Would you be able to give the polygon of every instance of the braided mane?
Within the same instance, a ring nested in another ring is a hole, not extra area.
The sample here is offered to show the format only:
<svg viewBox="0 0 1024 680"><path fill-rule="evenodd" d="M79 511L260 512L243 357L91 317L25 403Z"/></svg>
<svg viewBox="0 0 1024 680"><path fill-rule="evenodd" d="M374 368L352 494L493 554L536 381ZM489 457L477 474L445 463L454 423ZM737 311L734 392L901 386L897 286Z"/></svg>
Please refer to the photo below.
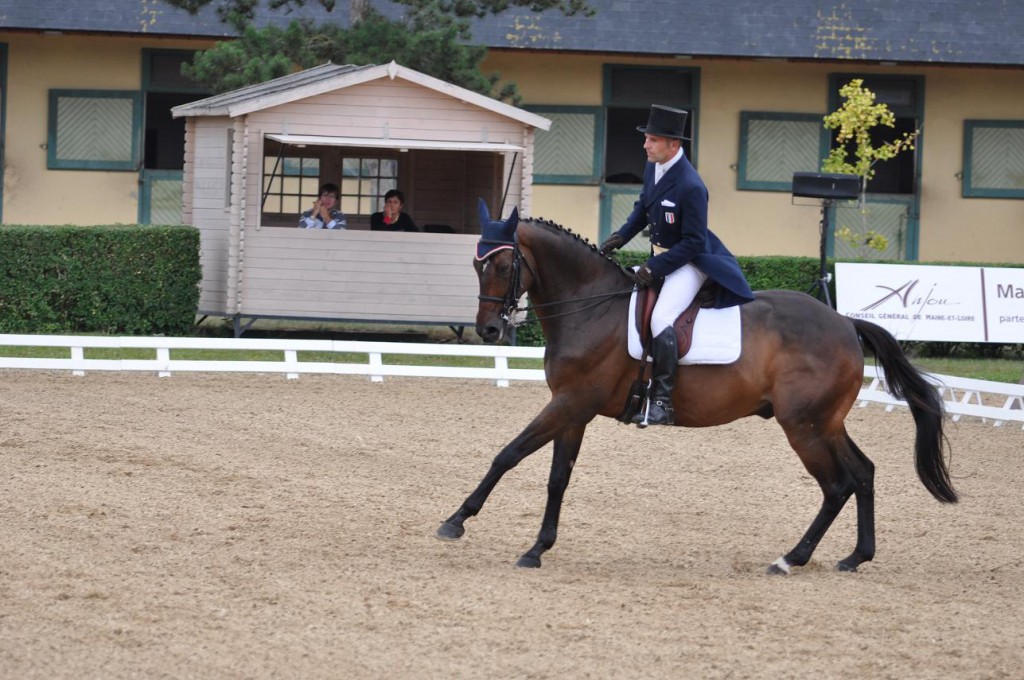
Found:
<svg viewBox="0 0 1024 680"><path fill-rule="evenodd" d="M598 244L590 242L588 238L584 237L568 228L554 222L541 217L536 218L526 217L520 217L520 223L529 222L535 225L541 225L574 240L577 245L586 248L601 259L615 266L624 274L628 276L632 276L632 270L627 268L619 263L615 258L610 255L602 255L598 248Z"/></svg>

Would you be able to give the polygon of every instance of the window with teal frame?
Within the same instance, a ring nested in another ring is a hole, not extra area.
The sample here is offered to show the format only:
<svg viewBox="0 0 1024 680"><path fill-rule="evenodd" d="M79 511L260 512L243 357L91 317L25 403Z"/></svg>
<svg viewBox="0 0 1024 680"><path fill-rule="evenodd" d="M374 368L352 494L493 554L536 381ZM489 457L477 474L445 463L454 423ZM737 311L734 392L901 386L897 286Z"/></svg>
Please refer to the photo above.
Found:
<svg viewBox="0 0 1024 680"><path fill-rule="evenodd" d="M136 171L138 163L138 145L141 123L141 97L138 91L49 90L47 161L49 169L104 170Z"/></svg>
<svg viewBox="0 0 1024 680"><path fill-rule="evenodd" d="M795 172L818 172L823 158L827 155L828 138L823 125L824 114L811 114L744 111L740 114L740 141L737 174L737 189L743 190L792 192L792 177Z"/></svg>
<svg viewBox="0 0 1024 680"><path fill-rule="evenodd" d="M603 133L603 111L601 107L572 106L529 106L530 110L553 121L549 132L537 129L534 134L534 151L533 184L598 184L600 180L601 156L601 137Z"/></svg>
<svg viewBox="0 0 1024 680"><path fill-rule="evenodd" d="M1024 120L966 120L964 124L963 198L1024 198Z"/></svg>

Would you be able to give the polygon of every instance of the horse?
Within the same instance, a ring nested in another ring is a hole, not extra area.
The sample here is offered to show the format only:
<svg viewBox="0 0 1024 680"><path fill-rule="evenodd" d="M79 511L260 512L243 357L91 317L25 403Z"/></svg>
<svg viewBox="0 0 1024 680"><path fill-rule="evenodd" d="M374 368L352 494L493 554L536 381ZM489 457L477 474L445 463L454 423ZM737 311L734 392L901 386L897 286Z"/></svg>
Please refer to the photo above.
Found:
<svg viewBox="0 0 1024 680"><path fill-rule="evenodd" d="M873 322L843 316L811 295L792 290L757 291L754 300L740 307L742 331L740 359L728 365L679 365L673 403L677 427L705 427L725 424L747 416L776 419L802 463L818 483L823 497L819 511L795 547L767 566L768 574L789 574L792 568L804 566L851 495L856 498L857 538L853 551L835 565L838 571L852 572L875 555L874 464L852 440L843 423L863 384L865 348L884 369L886 390L907 403L916 425L915 468L922 485L941 503L957 503L944 452L944 406L936 389L908 359L893 335ZM475 331L485 343L497 343L509 334L511 319L523 294L527 292L546 340L544 370L551 397L537 416L495 456L483 479L435 534L443 540L458 540L465 532L464 521L478 514L502 476L535 451L554 441L546 506L536 543L515 563L520 567L540 568L542 556L556 541L561 504L588 425L596 416L620 417L638 376L639 362L627 353L627 309L634 282L630 272L577 234L543 218L506 221L504 240L489 242L490 253L474 261L480 288Z"/></svg>

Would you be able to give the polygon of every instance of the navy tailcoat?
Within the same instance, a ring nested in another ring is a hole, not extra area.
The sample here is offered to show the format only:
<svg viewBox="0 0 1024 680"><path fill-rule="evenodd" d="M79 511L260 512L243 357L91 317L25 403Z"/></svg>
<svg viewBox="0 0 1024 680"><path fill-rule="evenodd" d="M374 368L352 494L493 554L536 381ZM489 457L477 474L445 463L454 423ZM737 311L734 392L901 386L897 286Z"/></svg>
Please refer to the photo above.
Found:
<svg viewBox="0 0 1024 680"><path fill-rule="evenodd" d="M735 258L717 236L707 228L708 192L702 179L684 155L665 174L658 183L654 183L655 164L649 161L645 167L643 188L632 212L618 232L627 242L649 225L651 245L669 249L653 256L646 262L655 276L664 277L690 262L721 286L715 307L728 307L753 300L754 296Z"/></svg>

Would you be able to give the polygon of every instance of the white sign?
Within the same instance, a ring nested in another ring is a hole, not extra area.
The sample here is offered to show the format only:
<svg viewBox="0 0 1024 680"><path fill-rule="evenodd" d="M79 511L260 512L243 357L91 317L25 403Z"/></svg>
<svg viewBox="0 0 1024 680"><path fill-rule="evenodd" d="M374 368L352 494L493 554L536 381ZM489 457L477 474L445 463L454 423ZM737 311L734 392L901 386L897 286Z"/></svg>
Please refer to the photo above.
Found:
<svg viewBox="0 0 1024 680"><path fill-rule="evenodd" d="M1024 269L848 263L836 263L837 310L843 315L869 320L887 329L899 340L956 341L1012 343L1024 342Z"/></svg>
<svg viewBox="0 0 1024 680"><path fill-rule="evenodd" d="M1017 343L1024 342L1024 270L1014 269L985 268L983 271L985 283L985 302L988 320L988 342Z"/></svg>

